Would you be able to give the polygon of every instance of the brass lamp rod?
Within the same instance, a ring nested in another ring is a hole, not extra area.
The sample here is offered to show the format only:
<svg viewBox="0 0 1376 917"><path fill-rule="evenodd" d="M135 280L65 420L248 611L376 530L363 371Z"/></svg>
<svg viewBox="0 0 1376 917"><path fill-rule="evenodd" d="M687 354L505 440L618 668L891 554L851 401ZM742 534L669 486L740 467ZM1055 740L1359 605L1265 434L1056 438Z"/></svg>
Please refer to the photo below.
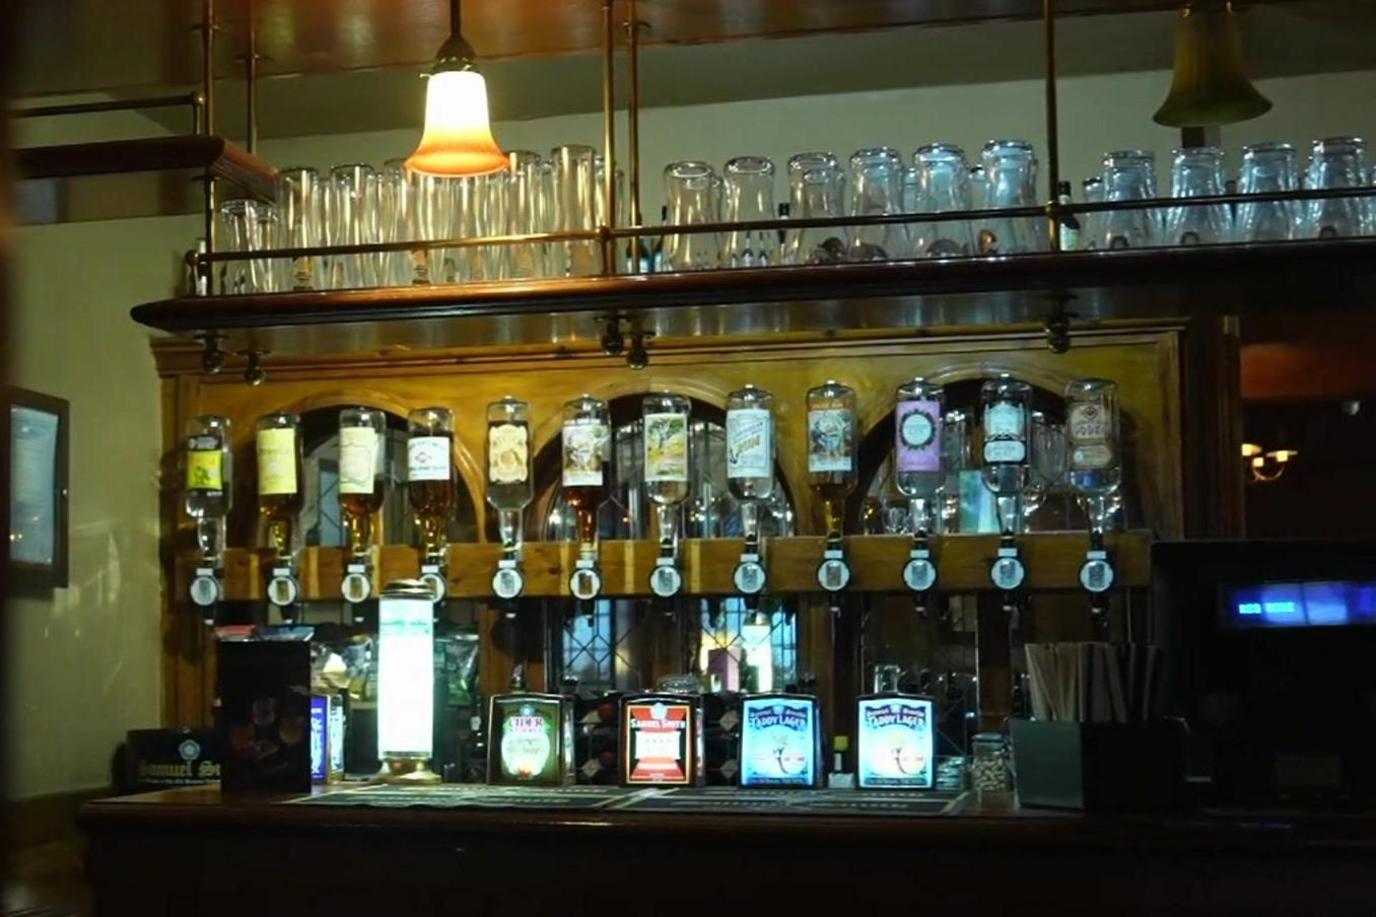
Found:
<svg viewBox="0 0 1376 917"><path fill-rule="evenodd" d="M603 229L609 229L616 224L616 165L615 142L615 37L616 21L614 13L615 0L603 0L604 34L603 78L604 150L604 194L606 223ZM615 250L610 234L604 232L602 240L602 273L607 274L615 273Z"/></svg>
<svg viewBox="0 0 1376 917"><path fill-rule="evenodd" d="M637 17L637 0L627 0L627 44L629 89L628 108L628 160L630 200L630 224L637 226L641 225L642 217L640 179L639 121L640 112L638 52L640 23Z"/></svg>
<svg viewBox="0 0 1376 917"><path fill-rule="evenodd" d="M1055 0L1043 0L1044 49L1045 69L1045 110L1047 141L1047 152L1048 202L1053 206L1057 203L1060 181L1059 140L1056 53ZM1052 252L1060 251L1061 226L1053 211L1048 211L1049 234Z"/></svg>
<svg viewBox="0 0 1376 917"><path fill-rule="evenodd" d="M258 136L257 99L258 56L256 41L256 0L246 0L247 13L248 45L245 60L246 104L246 148L249 153L256 153Z"/></svg>
<svg viewBox="0 0 1376 917"><path fill-rule="evenodd" d="M214 46L216 26L215 19L214 0L203 0L202 10L201 39L203 62L202 74L203 110L202 126L204 135L211 136L215 132L214 109ZM215 234L216 187L213 174L208 168L203 175L204 232L206 253L212 254L216 251ZM204 288L207 294L213 294L213 273L207 270L204 279Z"/></svg>

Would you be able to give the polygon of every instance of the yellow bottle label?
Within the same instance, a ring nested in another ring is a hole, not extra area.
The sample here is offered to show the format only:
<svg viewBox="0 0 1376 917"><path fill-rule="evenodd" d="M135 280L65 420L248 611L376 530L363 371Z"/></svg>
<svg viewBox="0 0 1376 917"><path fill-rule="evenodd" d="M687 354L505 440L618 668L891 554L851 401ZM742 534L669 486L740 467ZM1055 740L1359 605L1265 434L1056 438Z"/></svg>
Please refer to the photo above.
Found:
<svg viewBox="0 0 1376 917"><path fill-rule="evenodd" d="M287 495L296 493L298 486L296 468L296 430L289 428L273 428L258 431L256 440L258 467L258 491L260 495Z"/></svg>
<svg viewBox="0 0 1376 917"><path fill-rule="evenodd" d="M223 455L219 449L213 450L191 450L186 453L186 486L187 490L220 491L224 489L223 478Z"/></svg>

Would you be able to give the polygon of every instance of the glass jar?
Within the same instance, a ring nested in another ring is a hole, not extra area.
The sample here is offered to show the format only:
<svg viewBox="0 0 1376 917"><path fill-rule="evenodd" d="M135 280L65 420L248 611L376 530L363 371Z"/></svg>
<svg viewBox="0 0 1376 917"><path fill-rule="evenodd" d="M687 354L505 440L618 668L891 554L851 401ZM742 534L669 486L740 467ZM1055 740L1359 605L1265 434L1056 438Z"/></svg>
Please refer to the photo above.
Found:
<svg viewBox="0 0 1376 917"><path fill-rule="evenodd" d="M486 500L498 513L499 532L503 546L511 550L521 543L520 514L533 498L530 449L529 405L511 396L507 396L486 406L487 429L485 443L487 463Z"/></svg>
<svg viewBox="0 0 1376 917"><path fill-rule="evenodd" d="M225 522L232 504L233 485L232 456L230 441L231 422L228 418L215 415L194 417L188 424L185 445L185 512L196 521L198 549L203 557L218 561L223 553Z"/></svg>
<svg viewBox="0 0 1376 917"><path fill-rule="evenodd" d="M351 552L356 556L365 553L372 545L372 517L381 509L386 493L385 456L386 419L383 411L365 407L344 408L339 414L339 433L338 483L340 506Z"/></svg>
<svg viewBox="0 0 1376 917"><path fill-rule="evenodd" d="M999 733L978 733L972 739L972 751L969 767L971 788L979 792L1000 793L1010 792L1013 787L1011 760L1006 737Z"/></svg>
<svg viewBox="0 0 1376 917"><path fill-rule="evenodd" d="M597 183L596 150L589 146L572 144L554 148L551 152L552 173L551 182L557 230L562 232L593 231L597 226L599 189ZM552 249L556 255L550 269L553 276L591 276L600 272L601 262L597 242L589 240L555 243Z"/></svg>
<svg viewBox="0 0 1376 917"><path fill-rule="evenodd" d="M255 448L257 461L259 514L266 522L269 545L281 557L289 557L293 551L297 518L304 505L302 485L303 467L299 415L281 411L261 416L256 423Z"/></svg>
<svg viewBox="0 0 1376 917"><path fill-rule="evenodd" d="M813 388L806 394L809 484L823 501L826 535L839 537L843 531L843 512L845 500L857 484L855 390L833 379Z"/></svg>
<svg viewBox="0 0 1376 917"><path fill-rule="evenodd" d="M453 416L451 411L442 407L429 407L411 411L408 416L407 469L408 498L420 529L423 548L428 558L442 557L447 543L447 530L457 504L456 483L452 456L453 448Z"/></svg>

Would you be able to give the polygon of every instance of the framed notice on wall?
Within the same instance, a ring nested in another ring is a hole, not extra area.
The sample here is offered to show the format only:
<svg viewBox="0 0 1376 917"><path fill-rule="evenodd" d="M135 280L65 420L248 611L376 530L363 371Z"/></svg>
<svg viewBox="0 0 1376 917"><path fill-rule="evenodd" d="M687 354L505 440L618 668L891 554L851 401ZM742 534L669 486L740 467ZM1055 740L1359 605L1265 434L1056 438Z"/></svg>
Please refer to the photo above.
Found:
<svg viewBox="0 0 1376 917"><path fill-rule="evenodd" d="M7 447L9 474L8 558L10 582L20 588L56 588L68 586L67 502L68 498L68 401L10 386L5 388L7 405L0 423Z"/></svg>

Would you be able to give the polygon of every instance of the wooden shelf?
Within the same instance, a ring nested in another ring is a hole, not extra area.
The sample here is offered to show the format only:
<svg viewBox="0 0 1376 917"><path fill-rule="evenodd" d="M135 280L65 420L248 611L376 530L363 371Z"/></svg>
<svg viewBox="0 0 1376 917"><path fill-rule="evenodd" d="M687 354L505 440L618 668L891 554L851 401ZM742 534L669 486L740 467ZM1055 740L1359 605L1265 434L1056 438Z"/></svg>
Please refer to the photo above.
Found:
<svg viewBox="0 0 1376 917"><path fill-rule="evenodd" d="M188 135L24 148L15 151L16 171L20 179L45 179L144 172L209 171L217 178L224 179L256 198L267 200L272 199L275 168L220 136Z"/></svg>
<svg viewBox="0 0 1376 917"><path fill-rule="evenodd" d="M1376 281L1376 237L1334 240L1035 254L936 261L866 263L356 290L178 298L139 305L132 317L149 327L189 337L212 330L225 334L224 349L256 349L278 354L334 354L464 344L473 347L527 345L565 349L598 342L609 310L626 314L656 334L652 344L743 334L894 329L926 333L969 327L1040 325L1057 293L1072 296L1073 329L1111 320L1204 314L1255 314L1272 311L1364 308Z"/></svg>
<svg viewBox="0 0 1376 917"><path fill-rule="evenodd" d="M1087 535L1077 532L1035 534L1021 538L1019 543L1028 572L1028 590L1079 590L1078 574L1087 546ZM992 591L988 572L1000 539L994 535L955 535L933 538L933 555L939 571L938 589L948 592ZM905 593L901 575L912 541L903 536L851 536L846 542L854 574L850 592ZM681 550L686 595L736 595L731 577L743 544L739 539L688 539ZM770 539L765 547L770 593L819 593L815 578L824 540L819 536ZM606 597L649 597L648 580L657 556L657 544L646 541L608 541L601 543L601 567ZM568 579L579 551L576 543L532 542L524 546L523 563L527 598L569 598ZM462 544L449 547L450 598L489 599L490 581L502 549L497 544ZM341 548L307 548L301 552L299 569L304 600L338 601L344 561ZM225 589L228 600L262 601L271 556L265 551L233 549L226 553ZM1150 533L1135 531L1110 535L1109 544L1120 587L1140 587L1150 584ZM385 546L379 550L377 583L418 576L420 553L409 546ZM176 595L184 597L194 558L184 556L177 565Z"/></svg>

